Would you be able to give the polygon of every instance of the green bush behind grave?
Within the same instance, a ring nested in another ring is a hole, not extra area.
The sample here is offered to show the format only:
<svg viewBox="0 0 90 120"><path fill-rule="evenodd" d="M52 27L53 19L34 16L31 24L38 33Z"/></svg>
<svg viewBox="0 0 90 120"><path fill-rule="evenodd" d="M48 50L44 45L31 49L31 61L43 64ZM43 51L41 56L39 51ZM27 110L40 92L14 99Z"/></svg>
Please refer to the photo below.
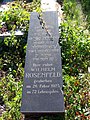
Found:
<svg viewBox="0 0 90 120"><path fill-rule="evenodd" d="M8 37L4 37L4 39L0 38L1 39L0 42L1 42L0 45L0 49L1 55L0 53L2 65L0 66L2 70L6 71L6 72L10 70L8 69L16 70L18 67L19 63L23 63L24 65L25 52L25 48L27 39L27 35L29 24L30 17L30 13L23 8L21 3L15 2L11 3L10 2L9 8L10 9L6 11L1 13L0 16L1 20L0 21L0 25L2 22L6 22L5 23L7 27L7 32L8 30L11 34L12 35ZM21 30L24 34L24 36L23 37L19 36L19 37L14 35L14 31L18 31L16 30Z"/></svg>
<svg viewBox="0 0 90 120"><path fill-rule="evenodd" d="M82 5L82 9L85 15L85 19L87 20L87 29L89 29L90 31L90 0L80 0L80 1Z"/></svg>
<svg viewBox="0 0 90 120"><path fill-rule="evenodd" d="M80 1L85 12L89 12L88 11L90 12L90 8L89 10L90 6L89 8L90 4L90 0L80 0Z"/></svg>
<svg viewBox="0 0 90 120"><path fill-rule="evenodd" d="M64 96L65 106L65 120L89 120L90 116L90 110L89 112L90 104L90 94L89 96L90 86L89 88L90 84L90 74L88 73L89 74L85 73L87 74L82 74L82 75L78 77L78 79L75 77L67 75L64 75L64 79L63 77L64 83L64 94L65 98Z"/></svg>
<svg viewBox="0 0 90 120"><path fill-rule="evenodd" d="M90 65L90 35L88 30L84 24L85 23L81 20L80 19L80 10L77 10L77 2L74 0L65 0L64 3L64 21L61 23L60 28L61 29L60 34L60 43L62 51L62 60L64 72L65 74L74 75L78 75L81 71L81 73L83 72L87 72L87 69Z"/></svg>
<svg viewBox="0 0 90 120"><path fill-rule="evenodd" d="M64 21L66 22L62 23L60 28L61 28L60 40L60 44L62 49L62 62L65 75L66 73L70 75L77 75L81 72L82 73L83 71L83 73L87 72L87 68L89 67L90 63L90 37L89 33L87 36L86 31L87 30L83 30L80 25L79 27L77 22L76 24L76 21L72 23L72 21L70 20L68 21Z"/></svg>

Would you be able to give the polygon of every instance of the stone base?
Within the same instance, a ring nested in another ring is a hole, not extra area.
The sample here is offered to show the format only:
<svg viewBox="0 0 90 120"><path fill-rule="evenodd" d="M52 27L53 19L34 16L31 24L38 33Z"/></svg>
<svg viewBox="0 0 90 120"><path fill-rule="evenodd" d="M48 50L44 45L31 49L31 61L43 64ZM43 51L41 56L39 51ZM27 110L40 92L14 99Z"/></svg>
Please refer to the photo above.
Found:
<svg viewBox="0 0 90 120"><path fill-rule="evenodd" d="M25 116L24 120L39 120L40 117L35 117Z"/></svg>
<svg viewBox="0 0 90 120"><path fill-rule="evenodd" d="M26 114L24 120L40 120L41 116L42 118L47 117L47 119L55 120L59 120L60 117L60 120L65 120L65 113L60 113L62 114L41 114L37 115L37 114L33 116L27 115Z"/></svg>

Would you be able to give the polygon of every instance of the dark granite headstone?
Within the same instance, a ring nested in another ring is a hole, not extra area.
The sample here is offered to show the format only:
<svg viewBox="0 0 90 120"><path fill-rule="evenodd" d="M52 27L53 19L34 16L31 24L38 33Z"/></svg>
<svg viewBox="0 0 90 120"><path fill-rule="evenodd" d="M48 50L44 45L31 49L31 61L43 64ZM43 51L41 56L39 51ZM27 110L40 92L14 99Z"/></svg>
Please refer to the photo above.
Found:
<svg viewBox="0 0 90 120"><path fill-rule="evenodd" d="M26 54L25 68L24 83L23 89L22 100L21 112L26 115L31 115L46 114L50 114L63 113L64 111L64 101L62 87L63 86L62 75L61 55L61 52L60 47L58 43L59 39L58 20L57 13L55 12L46 12L42 14L44 15L39 16L37 12L36 14L35 12L31 14L30 21L30 25L28 35L27 47Z"/></svg>

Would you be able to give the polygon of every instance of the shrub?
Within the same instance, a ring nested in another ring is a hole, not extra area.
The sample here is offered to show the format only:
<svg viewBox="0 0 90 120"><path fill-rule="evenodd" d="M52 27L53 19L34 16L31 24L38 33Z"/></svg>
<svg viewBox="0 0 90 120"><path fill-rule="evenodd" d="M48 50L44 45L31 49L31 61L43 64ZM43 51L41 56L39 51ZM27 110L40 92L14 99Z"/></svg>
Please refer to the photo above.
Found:
<svg viewBox="0 0 90 120"><path fill-rule="evenodd" d="M90 102L90 88L89 90L90 86L89 88L90 84L90 74L83 74L81 75L80 75L78 79L75 77L74 77L67 75L64 76L64 86L65 102L65 107L66 105L65 114L65 120L78 120L80 119L85 120L89 120L90 116L90 110L89 112Z"/></svg>
<svg viewBox="0 0 90 120"><path fill-rule="evenodd" d="M5 23L7 27L7 29L8 31L13 30L14 31L19 29L20 30L24 32L26 32L28 30L28 26L30 17L30 13L28 12L23 8L22 7L20 3L18 2L13 2L9 4L8 9L9 10L7 10L3 12L2 12L1 16L2 18L2 22L6 22Z"/></svg>
<svg viewBox="0 0 90 120"><path fill-rule="evenodd" d="M85 15L85 19L87 20L87 27L89 30L90 32L90 0L79 0L81 1L82 9Z"/></svg>
<svg viewBox="0 0 90 120"><path fill-rule="evenodd" d="M62 51L62 59L63 67L66 73L72 75L78 75L79 72L87 72L87 67L89 66L90 52L90 36L85 34L86 30L84 30L77 25L76 23L71 24L70 25L71 21L67 21L61 24L61 26L60 42L60 43Z"/></svg>
<svg viewBox="0 0 90 120"><path fill-rule="evenodd" d="M1 80L0 81L0 95L4 97L3 98L5 106L6 112L5 111L2 117L2 120L20 120L21 116L20 109L21 103L22 87L22 83L23 75L24 75L23 73L24 71L21 64L19 64L17 71L15 70L12 71L11 69L10 71L7 75L3 76Z"/></svg>
<svg viewBox="0 0 90 120"><path fill-rule="evenodd" d="M85 12L90 12L89 5L90 7L90 1L88 0L80 0L82 4L82 6Z"/></svg>
<svg viewBox="0 0 90 120"><path fill-rule="evenodd" d="M64 72L65 74L74 75L78 75L80 71L81 72L87 72L87 68L90 64L89 62L90 56L89 57L90 51L90 37L89 32L86 28L86 27L81 24L79 20L79 17L78 18L77 20L77 15L80 16L79 11L75 10L76 6L75 8L76 3L75 2L73 6L73 2L70 0L70 4L69 4L67 0L64 1L67 1L64 6L65 10L64 8L65 20L61 23L60 30L61 28L60 35L60 43L62 51L62 60ZM69 7L70 6L70 9Z"/></svg>

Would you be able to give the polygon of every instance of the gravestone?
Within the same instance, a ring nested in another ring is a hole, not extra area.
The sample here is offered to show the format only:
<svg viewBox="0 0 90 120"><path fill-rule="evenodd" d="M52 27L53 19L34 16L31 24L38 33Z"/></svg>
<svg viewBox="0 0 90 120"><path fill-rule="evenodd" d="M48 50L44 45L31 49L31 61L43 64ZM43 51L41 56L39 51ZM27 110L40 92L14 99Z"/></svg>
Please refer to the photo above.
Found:
<svg viewBox="0 0 90 120"><path fill-rule="evenodd" d="M34 12L31 14L30 21L30 25L28 35L27 48L26 53L25 70L23 88L22 99L21 112L26 116L30 115L31 116L36 116L54 114L59 114L64 112L64 101L62 88L63 84L62 77L62 73L61 54L61 50L58 42L59 40L58 18L58 17L56 12L45 12L40 16L38 13Z"/></svg>

